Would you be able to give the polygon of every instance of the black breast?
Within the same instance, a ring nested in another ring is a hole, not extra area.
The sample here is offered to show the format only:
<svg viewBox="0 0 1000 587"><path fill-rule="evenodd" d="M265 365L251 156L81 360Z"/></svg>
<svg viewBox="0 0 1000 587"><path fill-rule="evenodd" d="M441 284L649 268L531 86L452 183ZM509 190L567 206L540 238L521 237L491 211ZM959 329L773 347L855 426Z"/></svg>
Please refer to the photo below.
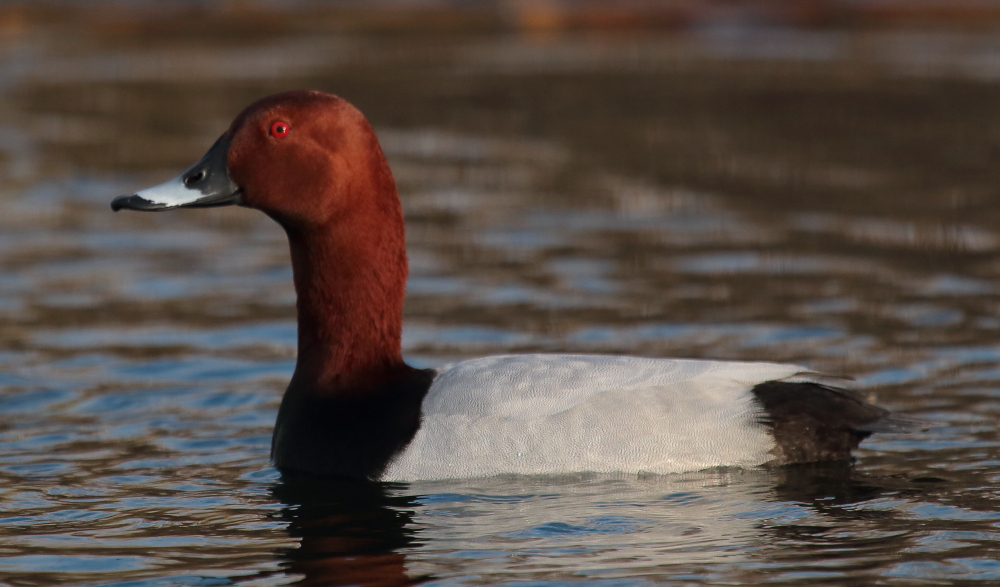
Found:
<svg viewBox="0 0 1000 587"><path fill-rule="evenodd" d="M772 451L775 456L774 464L785 464L848 459L861 442L875 432L898 432L920 427L922 423L895 416L885 409L869 403L857 392L816 383L769 381L757 385L751 390L762 409L759 422L770 428L777 445Z"/></svg>
<svg viewBox="0 0 1000 587"><path fill-rule="evenodd" d="M272 461L283 474L294 474L318 477L340 477L377 480L392 460L409 445L421 425L423 400L436 374L434 370L409 369L404 376L373 389L355 390L347 389L326 395L286 392L279 411L272 442Z"/></svg>

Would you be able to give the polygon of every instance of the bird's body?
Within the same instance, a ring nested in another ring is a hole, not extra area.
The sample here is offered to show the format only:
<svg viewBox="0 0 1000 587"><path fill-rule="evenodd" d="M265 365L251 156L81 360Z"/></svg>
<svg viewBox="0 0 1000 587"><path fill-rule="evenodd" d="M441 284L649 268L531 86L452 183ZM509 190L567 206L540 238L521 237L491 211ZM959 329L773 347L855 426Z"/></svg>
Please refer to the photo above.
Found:
<svg viewBox="0 0 1000 587"><path fill-rule="evenodd" d="M423 403L423 423L408 448L389 464L384 478L396 480L512 474L565 473L578 471L671 473L720 466L756 466L774 459L775 438L761 421L765 410L751 390L760 381L791 378L803 369L781 364L657 359L622 356L538 354L497 356L465 361L442 369L434 380Z"/></svg>
<svg viewBox="0 0 1000 587"><path fill-rule="evenodd" d="M901 430L908 423L825 378L796 365L590 355L509 355L470 360L439 369L416 369L403 362L400 341L407 266L402 212L395 183L371 126L355 108L340 98L318 92L290 92L266 98L246 108L204 157L174 181L113 201L113 209L157 210L237 204L262 210L286 229L290 244L299 324L297 365L279 411L272 448L274 464L285 473L395 480L573 472L670 473L720 466L750 466L847 458L858 443L873 432Z"/></svg>

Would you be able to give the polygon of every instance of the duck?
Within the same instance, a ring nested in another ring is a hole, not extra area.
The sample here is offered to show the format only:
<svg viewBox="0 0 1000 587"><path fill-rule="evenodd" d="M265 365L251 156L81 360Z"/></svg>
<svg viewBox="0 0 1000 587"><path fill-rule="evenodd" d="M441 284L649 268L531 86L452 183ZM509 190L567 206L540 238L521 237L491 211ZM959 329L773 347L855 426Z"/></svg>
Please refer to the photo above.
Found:
<svg viewBox="0 0 1000 587"><path fill-rule="evenodd" d="M668 474L724 467L746 468L851 459L853 450L873 433L908 431L920 424L873 404L846 379L825 375L794 364L582 354L508 354L467 360L436 368L415 368L404 361L401 346L404 296L408 272L403 211L394 178L372 126L358 109L340 97L319 91L296 90L265 97L246 107L199 160L173 180L111 201L112 210L161 211L234 205L259 210L279 224L287 235L295 290L298 331L296 365L280 404L272 437L271 461L283 475L401 482L506 475L623 474Z"/></svg>

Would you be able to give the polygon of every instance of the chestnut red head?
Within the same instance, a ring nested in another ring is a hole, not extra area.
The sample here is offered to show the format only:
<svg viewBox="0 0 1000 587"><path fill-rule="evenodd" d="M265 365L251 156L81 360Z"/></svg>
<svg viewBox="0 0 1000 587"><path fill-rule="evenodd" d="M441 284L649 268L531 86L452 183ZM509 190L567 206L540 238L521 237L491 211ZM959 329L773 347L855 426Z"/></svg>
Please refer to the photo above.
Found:
<svg viewBox="0 0 1000 587"><path fill-rule="evenodd" d="M407 270L403 216L394 181L372 129L360 112L341 98L319 92L297 91L267 97L244 109L203 158L177 178L162 185L113 200L112 209L161 210L186 207L240 205L261 210L283 225L288 235L298 318L298 350L295 372L284 397L274 437L273 455L276 465L289 470L326 471L325 466L309 461L315 455L330 456L326 439L314 444L313 439L347 438L350 453L364 449L354 439L355 430L374 430L377 447L395 447L397 437L354 417L352 409L340 410L336 401L354 402L362 394L382 389L394 390L416 372L428 386L430 379L404 364L401 349L402 311ZM410 410L403 421L412 437L420 412ZM344 427L338 422L346 422L347 436L336 436Z"/></svg>
<svg viewBox="0 0 1000 587"><path fill-rule="evenodd" d="M245 109L203 158L175 179L155 187L115 199L111 208L158 211L175 208L238 205L260 209L291 231L315 225L325 225L345 215L374 206L381 207L380 198L395 198L395 187L383 155L369 123L357 109L339 97L315 91L292 91L263 98Z"/></svg>
<svg viewBox="0 0 1000 587"><path fill-rule="evenodd" d="M288 234L299 318L299 350L296 385L320 389L390 376L402 363L400 344L402 313L407 267L404 224L400 202L391 173L371 127L359 111L341 98L319 92L293 91L264 98L244 109L203 158L171 182L113 200L112 209L165 210L174 208L237 205L259 209L280 223Z"/></svg>

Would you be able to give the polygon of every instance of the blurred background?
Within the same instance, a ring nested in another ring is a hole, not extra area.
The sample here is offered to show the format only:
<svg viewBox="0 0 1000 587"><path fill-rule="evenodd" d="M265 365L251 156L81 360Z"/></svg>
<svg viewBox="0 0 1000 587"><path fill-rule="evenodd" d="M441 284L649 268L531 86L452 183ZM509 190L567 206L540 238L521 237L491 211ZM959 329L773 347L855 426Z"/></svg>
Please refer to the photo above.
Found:
<svg viewBox="0 0 1000 587"><path fill-rule="evenodd" d="M0 2L0 551L0 581L15 585L279 584L321 574L327 583L402 584L420 577L455 583L591 580L678 584L994 582L1000 579L997 551L1000 318L1000 0L732 0L62 1ZM244 209L190 210L160 214L110 213L110 198L162 182L196 161L243 107L264 95L299 87L334 92L360 107L375 127L401 190L411 265L404 336L407 360L422 366L504 352L584 352L797 362L819 371L852 375L885 406L937 422L930 432L872 438L852 468L805 474L716 472L665 480L482 481L382 488L374 495L290 488L267 464L271 425L295 358L294 296L284 234L263 215Z"/></svg>

